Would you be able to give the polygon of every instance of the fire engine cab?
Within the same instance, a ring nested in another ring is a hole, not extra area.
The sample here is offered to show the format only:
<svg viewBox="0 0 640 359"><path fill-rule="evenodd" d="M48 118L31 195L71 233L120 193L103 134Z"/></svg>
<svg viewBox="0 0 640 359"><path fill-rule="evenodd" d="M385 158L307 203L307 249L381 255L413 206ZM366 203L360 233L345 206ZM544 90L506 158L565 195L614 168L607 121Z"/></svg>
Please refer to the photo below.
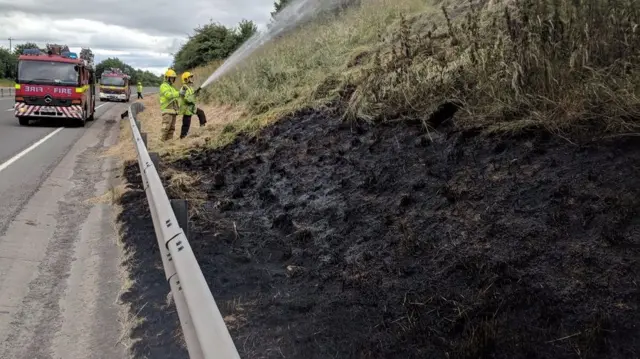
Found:
<svg viewBox="0 0 640 359"><path fill-rule="evenodd" d="M48 46L46 54L39 49L25 49L18 59L18 68L15 89L15 115L22 126L28 125L31 119L65 119L78 126L84 126L86 122L94 119L95 113L95 72L91 64L84 59L78 58L77 54L69 51L68 46Z"/></svg>

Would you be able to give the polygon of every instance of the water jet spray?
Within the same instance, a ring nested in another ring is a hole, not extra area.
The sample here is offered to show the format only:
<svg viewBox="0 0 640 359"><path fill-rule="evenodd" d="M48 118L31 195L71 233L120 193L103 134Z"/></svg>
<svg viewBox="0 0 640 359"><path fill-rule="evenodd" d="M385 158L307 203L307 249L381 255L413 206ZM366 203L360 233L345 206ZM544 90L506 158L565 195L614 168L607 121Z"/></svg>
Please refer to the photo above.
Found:
<svg viewBox="0 0 640 359"><path fill-rule="evenodd" d="M200 89L209 85L238 65L253 53L271 40L322 12L333 10L339 6L355 2L354 0L294 0L274 16L273 22L269 25L265 31L260 31L256 33L246 41L233 53L212 73L196 91L196 94Z"/></svg>

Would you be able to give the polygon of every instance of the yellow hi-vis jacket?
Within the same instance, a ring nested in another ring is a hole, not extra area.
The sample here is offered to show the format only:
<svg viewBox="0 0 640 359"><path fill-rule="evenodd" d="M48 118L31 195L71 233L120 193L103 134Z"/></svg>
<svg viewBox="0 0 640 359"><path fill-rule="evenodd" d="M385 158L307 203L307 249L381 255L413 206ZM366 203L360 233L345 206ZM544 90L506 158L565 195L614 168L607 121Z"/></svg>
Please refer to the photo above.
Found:
<svg viewBox="0 0 640 359"><path fill-rule="evenodd" d="M172 86L169 82L164 81L161 85L159 90L160 94L159 98L160 100L161 113L177 114L179 107L178 101L180 96L179 91Z"/></svg>
<svg viewBox="0 0 640 359"><path fill-rule="evenodd" d="M142 93L143 89L143 88L142 84L138 84L137 87L137 92Z"/></svg>
<svg viewBox="0 0 640 359"><path fill-rule="evenodd" d="M196 114L196 103L195 94L193 88L185 84L181 89L184 93L184 95L180 97L180 104L179 115L185 115L190 116Z"/></svg>

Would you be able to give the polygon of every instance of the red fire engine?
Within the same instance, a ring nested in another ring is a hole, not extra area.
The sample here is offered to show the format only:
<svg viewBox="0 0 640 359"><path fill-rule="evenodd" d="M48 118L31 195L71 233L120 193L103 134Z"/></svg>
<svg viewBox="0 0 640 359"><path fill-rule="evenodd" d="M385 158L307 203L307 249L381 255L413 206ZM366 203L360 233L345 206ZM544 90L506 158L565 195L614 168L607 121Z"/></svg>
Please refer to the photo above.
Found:
<svg viewBox="0 0 640 359"><path fill-rule="evenodd" d="M100 79L100 94L99 92L100 101L106 102L107 101L118 101L129 102L131 92L130 85L130 76L126 74L119 68L112 68L104 71Z"/></svg>
<svg viewBox="0 0 640 359"><path fill-rule="evenodd" d="M30 119L68 119L76 125L84 126L86 122L94 119L95 113L95 72L92 65L87 60L78 58L77 54L69 51L68 47L57 45L47 45L47 54L38 49L25 49L18 59L18 72L15 88L15 115L22 126L28 125Z"/></svg>

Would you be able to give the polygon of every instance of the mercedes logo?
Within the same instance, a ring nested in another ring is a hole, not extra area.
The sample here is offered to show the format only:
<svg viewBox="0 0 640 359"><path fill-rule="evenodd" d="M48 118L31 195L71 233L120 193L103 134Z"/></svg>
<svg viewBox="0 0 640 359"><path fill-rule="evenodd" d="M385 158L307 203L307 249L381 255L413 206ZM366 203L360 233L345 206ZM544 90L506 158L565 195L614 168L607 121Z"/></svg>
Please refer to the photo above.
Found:
<svg viewBox="0 0 640 359"><path fill-rule="evenodd" d="M52 97L50 95L46 95L48 96L45 96L44 100L46 104L50 104L52 101Z"/></svg>

